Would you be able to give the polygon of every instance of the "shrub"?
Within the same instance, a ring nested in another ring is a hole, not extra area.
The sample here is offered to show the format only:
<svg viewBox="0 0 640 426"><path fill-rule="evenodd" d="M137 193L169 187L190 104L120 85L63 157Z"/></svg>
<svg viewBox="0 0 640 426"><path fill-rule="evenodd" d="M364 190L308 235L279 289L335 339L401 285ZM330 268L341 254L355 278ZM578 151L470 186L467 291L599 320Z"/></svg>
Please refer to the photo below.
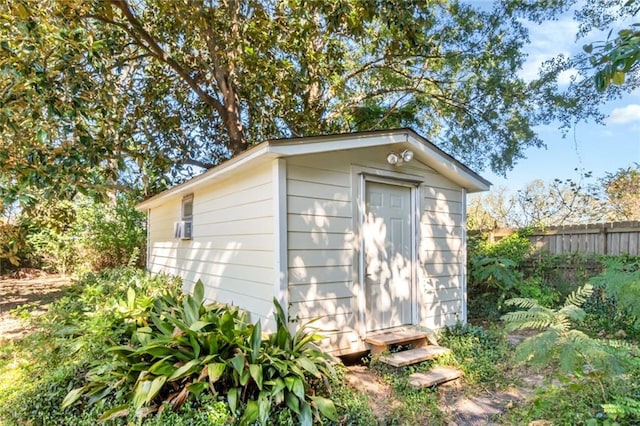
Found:
<svg viewBox="0 0 640 426"><path fill-rule="evenodd" d="M108 202L98 202L78 195L73 201L60 201L51 205L42 206L23 214L19 218L20 228L24 234L23 238L26 242L22 261L34 266L59 273L95 271L127 264L134 257L134 265L143 266L143 257L139 255L144 252L145 239L144 214L135 210L135 199L129 194L119 194Z"/></svg>
<svg viewBox="0 0 640 426"><path fill-rule="evenodd" d="M526 258L531 251L531 244L524 231L515 233L495 243L489 243L484 240L471 245L469 252L468 272L469 280L469 311L472 317L497 319L504 300L518 295L518 288L523 279L523 275L520 270Z"/></svg>
<svg viewBox="0 0 640 426"><path fill-rule="evenodd" d="M129 415L132 410L141 417L157 411L165 403L176 411L191 397L209 394L226 398L232 416L239 416L241 424L250 424L256 421L265 424L274 409L286 407L294 413L299 424L311 424L314 417L319 420L321 415L337 421L336 409L332 401L318 394L334 375L328 356L311 345L321 337L300 328L294 335L289 331L283 311L275 301L277 329L274 333L263 339L260 323L250 324L246 314L233 307L216 304L204 305L204 284L197 282L193 295L183 295L177 292L156 297L151 304L148 298L139 299L134 292L129 291L123 315L126 321L136 326L128 328L124 344L109 348L108 352L114 355L112 361L99 363L87 374L88 384L70 391L62 404L67 408L84 396L90 404L111 396L117 399L122 396L125 402L105 412L100 419L105 420Z"/></svg>

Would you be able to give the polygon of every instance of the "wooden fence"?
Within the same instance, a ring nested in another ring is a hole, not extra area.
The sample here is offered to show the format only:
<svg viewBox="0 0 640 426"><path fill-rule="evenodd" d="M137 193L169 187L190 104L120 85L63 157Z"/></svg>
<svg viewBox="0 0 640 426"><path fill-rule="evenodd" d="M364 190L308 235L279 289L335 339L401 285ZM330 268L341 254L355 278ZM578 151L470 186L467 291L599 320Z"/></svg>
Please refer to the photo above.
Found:
<svg viewBox="0 0 640 426"><path fill-rule="evenodd" d="M618 222L565 226L549 227L533 231L530 239L536 250L544 250L554 254L582 253L616 255L628 254L634 256L640 256L640 220L631 222ZM500 228L488 232L489 241L497 241L515 232L514 228Z"/></svg>

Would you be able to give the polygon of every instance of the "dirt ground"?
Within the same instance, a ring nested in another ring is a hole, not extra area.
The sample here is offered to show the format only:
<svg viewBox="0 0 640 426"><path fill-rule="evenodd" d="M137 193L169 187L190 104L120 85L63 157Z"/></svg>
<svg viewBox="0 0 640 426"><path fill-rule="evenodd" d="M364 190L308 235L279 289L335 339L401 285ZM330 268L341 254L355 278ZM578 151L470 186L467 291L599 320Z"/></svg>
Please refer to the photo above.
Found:
<svg viewBox="0 0 640 426"><path fill-rule="evenodd" d="M29 311L36 313L46 311L46 305L62 296L65 290L70 284L70 278L57 275L48 275L36 270L25 270L13 275L0 277L0 342L6 339L20 338L30 331L27 327L25 321L10 312L21 305L28 305Z"/></svg>
<svg viewBox="0 0 640 426"><path fill-rule="evenodd" d="M471 396L465 393L463 386L459 380L443 384L439 388L439 405L441 410L449 415L450 420L447 426L473 426L498 425L491 420L495 416L503 412L514 404L522 401L533 394L533 389L541 383L541 375L537 380L525 381L525 386L520 388L512 388L504 391L494 392L487 391ZM380 420L380 424L384 424L382 420L386 418L400 402L393 398L393 390L372 371L365 366L360 365L348 366L346 378L349 385L364 392L368 397L375 416Z"/></svg>

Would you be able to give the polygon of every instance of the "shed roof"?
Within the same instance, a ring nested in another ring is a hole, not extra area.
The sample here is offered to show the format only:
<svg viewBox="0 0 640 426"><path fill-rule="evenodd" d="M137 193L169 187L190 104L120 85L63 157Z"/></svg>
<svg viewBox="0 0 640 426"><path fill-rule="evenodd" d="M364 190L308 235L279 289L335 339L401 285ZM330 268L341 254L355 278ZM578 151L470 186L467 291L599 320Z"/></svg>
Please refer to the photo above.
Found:
<svg viewBox="0 0 640 426"><path fill-rule="evenodd" d="M186 194L192 192L195 188L208 182L227 178L274 159L300 155L400 144L414 152L414 157L470 192L487 191L490 187L491 183L411 129L403 129L376 131L270 140L263 142L187 181L166 190L140 203L136 207L140 210L148 209L161 204L163 200L177 194Z"/></svg>

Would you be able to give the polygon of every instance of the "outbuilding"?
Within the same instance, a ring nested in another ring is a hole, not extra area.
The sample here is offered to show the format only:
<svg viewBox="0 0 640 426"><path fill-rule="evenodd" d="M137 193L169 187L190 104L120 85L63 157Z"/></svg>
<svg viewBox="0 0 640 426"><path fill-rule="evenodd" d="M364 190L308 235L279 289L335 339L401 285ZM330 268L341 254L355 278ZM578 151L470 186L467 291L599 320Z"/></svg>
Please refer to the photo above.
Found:
<svg viewBox="0 0 640 426"><path fill-rule="evenodd" d="M253 321L261 320L266 331L275 328L273 298L279 301L292 321L320 318L314 325L328 335L322 345L337 355L364 351L366 335L384 330L408 327L440 328L466 319L466 257L465 210L467 194L488 190L491 183L410 129L392 130L266 141L188 181L163 192L136 206L148 214L148 270L182 277L186 292L200 279L205 285L205 298L238 306L249 312Z"/></svg>

